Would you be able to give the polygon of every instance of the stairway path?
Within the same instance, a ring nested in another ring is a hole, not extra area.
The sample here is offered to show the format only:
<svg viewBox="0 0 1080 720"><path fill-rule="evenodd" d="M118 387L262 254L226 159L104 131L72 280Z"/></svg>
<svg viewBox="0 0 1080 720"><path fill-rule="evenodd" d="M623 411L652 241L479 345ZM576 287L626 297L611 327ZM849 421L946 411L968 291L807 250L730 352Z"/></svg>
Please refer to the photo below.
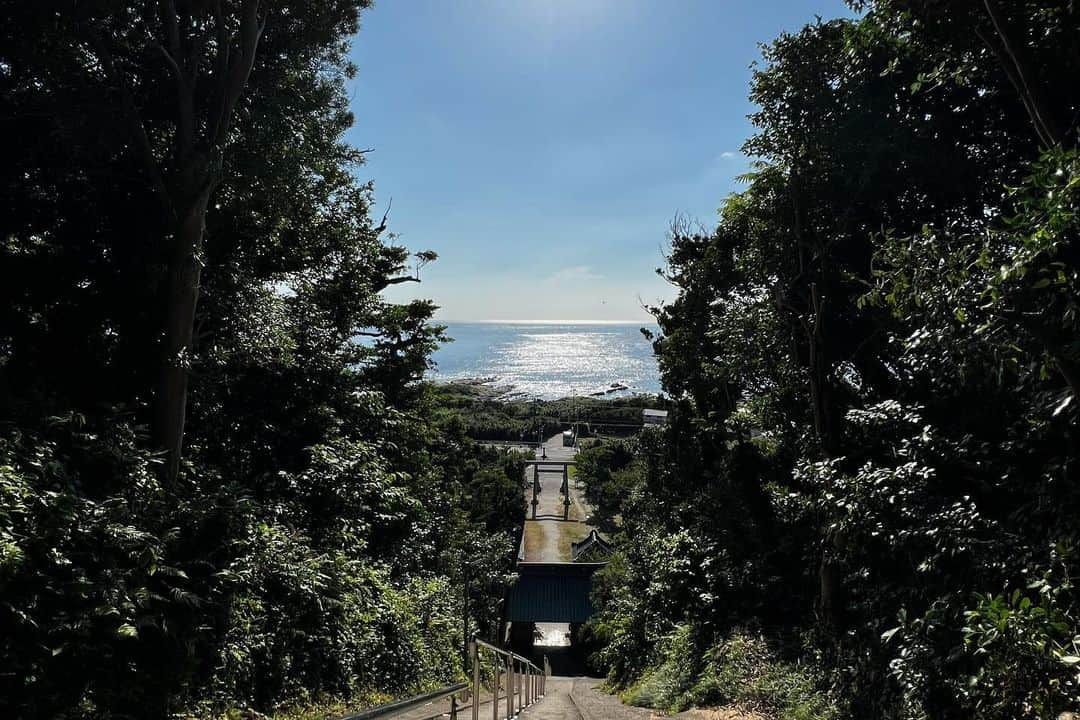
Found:
<svg viewBox="0 0 1080 720"><path fill-rule="evenodd" d="M547 679L547 695L538 703L521 713L522 720L559 720L566 718L573 720L646 720L653 717L653 712L647 709L626 706L616 697L602 692L598 687L601 681L593 678L552 676Z"/></svg>

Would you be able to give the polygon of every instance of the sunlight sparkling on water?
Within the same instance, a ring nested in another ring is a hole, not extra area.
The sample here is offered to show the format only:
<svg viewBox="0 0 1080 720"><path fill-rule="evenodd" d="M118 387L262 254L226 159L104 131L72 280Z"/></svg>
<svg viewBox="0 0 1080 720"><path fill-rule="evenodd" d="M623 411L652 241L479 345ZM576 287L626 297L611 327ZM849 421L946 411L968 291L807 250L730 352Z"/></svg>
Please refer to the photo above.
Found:
<svg viewBox="0 0 1080 720"><path fill-rule="evenodd" d="M436 353L437 379L493 378L496 385L512 385L514 390L527 396L549 399L602 392L617 382L629 388L619 394L634 392L658 392L657 366L648 341L636 326L587 325L557 326L459 324L449 326L448 334L456 340Z"/></svg>

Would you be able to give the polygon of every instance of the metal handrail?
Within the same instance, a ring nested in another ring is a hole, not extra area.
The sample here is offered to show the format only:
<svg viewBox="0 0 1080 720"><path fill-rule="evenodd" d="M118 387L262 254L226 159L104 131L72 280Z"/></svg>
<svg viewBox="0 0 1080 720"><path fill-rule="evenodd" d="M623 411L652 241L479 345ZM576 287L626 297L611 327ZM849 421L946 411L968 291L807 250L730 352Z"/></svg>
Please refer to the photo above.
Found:
<svg viewBox="0 0 1080 720"><path fill-rule="evenodd" d="M538 672L544 672L538 666L528 659L513 652L503 649L479 639L473 640L480 646L486 648L504 656L511 657L519 662L524 664L528 667Z"/></svg>
<svg viewBox="0 0 1080 720"><path fill-rule="evenodd" d="M480 699L480 665L478 651L482 647L505 659L505 665L497 661L493 668L494 685L492 695L494 720L500 720L499 700L506 698L506 718L515 716L514 707L519 711L543 698L547 676L551 672L545 656L543 669L525 657L478 639L473 639L473 677L472 688L468 682L457 683L433 691L343 716L337 720L379 720L392 717L424 705L446 698L451 697L451 717L456 719L458 711L471 707L473 720L478 718ZM456 695L471 688L472 694L471 706L458 707ZM501 694L500 677L505 674L507 679L506 694Z"/></svg>
<svg viewBox="0 0 1080 720"><path fill-rule="evenodd" d="M494 653L495 661L492 667L492 720L511 720L522 710L540 700L544 695L548 668L545 656L545 666L543 670L524 657L486 642L475 637L470 646L470 655L472 659L473 684L478 694L481 683L481 671L480 652L482 648ZM506 686L506 705L505 714L500 713L498 700L500 696L500 677L503 673L500 666L505 662ZM472 720L479 720L479 703L477 698L472 705Z"/></svg>
<svg viewBox="0 0 1080 720"><path fill-rule="evenodd" d="M456 694L469 688L469 683L461 682L419 695L378 706L374 708L343 716L338 720L375 720L379 718L388 718L418 707Z"/></svg>

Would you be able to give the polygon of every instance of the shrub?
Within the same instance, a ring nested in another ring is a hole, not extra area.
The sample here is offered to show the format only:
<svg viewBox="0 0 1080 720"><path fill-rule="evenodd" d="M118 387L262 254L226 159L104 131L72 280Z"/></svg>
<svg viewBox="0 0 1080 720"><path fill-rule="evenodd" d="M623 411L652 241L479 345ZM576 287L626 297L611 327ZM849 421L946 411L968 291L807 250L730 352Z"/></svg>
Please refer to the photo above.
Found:
<svg viewBox="0 0 1080 720"><path fill-rule="evenodd" d="M660 661L622 694L626 702L674 713L698 706L730 705L761 711L784 720L832 720L840 717L839 709L822 690L824 678L807 667L780 660L764 638L745 632L737 632L703 650L695 639L695 629L687 623L677 627L663 642Z"/></svg>

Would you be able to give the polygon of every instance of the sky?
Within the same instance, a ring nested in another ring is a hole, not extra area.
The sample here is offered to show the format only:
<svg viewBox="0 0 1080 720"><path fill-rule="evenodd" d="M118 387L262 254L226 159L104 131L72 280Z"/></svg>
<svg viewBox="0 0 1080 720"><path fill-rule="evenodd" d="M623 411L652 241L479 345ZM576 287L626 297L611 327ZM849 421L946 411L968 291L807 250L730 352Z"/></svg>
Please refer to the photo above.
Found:
<svg viewBox="0 0 1080 720"><path fill-rule="evenodd" d="M381 0L365 14L350 57L360 69L349 90L356 122L346 138L355 146L371 149L360 175L375 182L378 218L392 199L389 227L410 250L435 250L440 258L422 270L422 283L396 286L387 292L393 300L427 296L439 306L439 321L643 321L649 318L642 306L672 299L675 291L654 271L663 264L668 228L677 214L712 228L724 197L740 188L734 179L748 168L740 149L752 130L746 117L753 109L747 99L752 62L760 56L759 44L814 20L850 14L841 0Z"/></svg>

